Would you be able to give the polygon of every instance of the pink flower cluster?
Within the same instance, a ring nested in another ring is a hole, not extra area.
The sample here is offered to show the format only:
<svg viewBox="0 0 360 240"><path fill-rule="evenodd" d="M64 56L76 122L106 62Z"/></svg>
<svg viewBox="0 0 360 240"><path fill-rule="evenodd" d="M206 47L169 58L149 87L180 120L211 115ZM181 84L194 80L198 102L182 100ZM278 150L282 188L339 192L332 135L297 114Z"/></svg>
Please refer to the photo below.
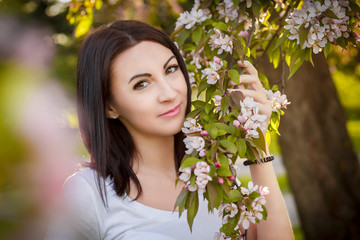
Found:
<svg viewBox="0 0 360 240"><path fill-rule="evenodd" d="M217 82L220 78L220 76L218 72L223 66L221 59L215 56L214 55L213 61L209 62L210 67L206 68L201 71L202 73L201 79L202 78L206 78L208 84L213 85L217 83Z"/></svg>
<svg viewBox="0 0 360 240"><path fill-rule="evenodd" d="M232 38L229 36L220 31L219 29L215 28L214 29L214 34L210 36L210 39L208 43L211 47L211 50L218 49L217 54L221 54L223 51L227 52L232 53L233 43Z"/></svg>
<svg viewBox="0 0 360 240"><path fill-rule="evenodd" d="M241 127L246 133L246 138L252 139L253 138L257 138L259 137L259 133L257 132L257 128L260 128L261 131L266 131L265 127L266 115L261 115L257 113L259 113L259 109L258 107L259 103L255 102L253 98L251 97L247 97L242 101L240 101L241 109L241 111L239 115L236 120L233 121L233 126L237 127Z"/></svg>
<svg viewBox="0 0 360 240"><path fill-rule="evenodd" d="M183 169L180 168L181 176L180 174L179 179L186 183L185 187L190 191L197 191L201 194L205 192L206 186L209 181L212 181L212 179L208 174L210 170L210 166L205 162L203 161L199 161L192 167L190 167ZM196 176L195 183L194 185L189 181L192 173L192 169L193 169L193 171Z"/></svg>
<svg viewBox="0 0 360 240"><path fill-rule="evenodd" d="M275 112L280 109L283 108L285 108L285 110L290 103L289 101L288 103L287 97L285 94L281 94L280 91L273 92L272 90L267 90L264 88L263 88L268 100L270 100L272 103L272 111Z"/></svg>

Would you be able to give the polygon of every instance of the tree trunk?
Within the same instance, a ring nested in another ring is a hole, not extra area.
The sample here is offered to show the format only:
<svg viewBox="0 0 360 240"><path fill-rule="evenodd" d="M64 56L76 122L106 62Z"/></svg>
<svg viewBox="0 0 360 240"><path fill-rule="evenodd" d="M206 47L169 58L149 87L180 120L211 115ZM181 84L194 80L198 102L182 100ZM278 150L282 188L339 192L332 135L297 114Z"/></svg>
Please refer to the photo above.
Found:
<svg viewBox="0 0 360 240"><path fill-rule="evenodd" d="M360 169L358 160L351 143L346 127L346 117L340 102L325 59L321 53L313 56L315 67L306 62L290 80L286 80L285 93L291 103L282 118L279 130L280 134L279 141L282 151L282 155L288 175L290 186L294 195L302 226L306 239L359 239L360 235ZM267 63L264 68L270 83L278 82L281 77L280 69L275 70Z"/></svg>

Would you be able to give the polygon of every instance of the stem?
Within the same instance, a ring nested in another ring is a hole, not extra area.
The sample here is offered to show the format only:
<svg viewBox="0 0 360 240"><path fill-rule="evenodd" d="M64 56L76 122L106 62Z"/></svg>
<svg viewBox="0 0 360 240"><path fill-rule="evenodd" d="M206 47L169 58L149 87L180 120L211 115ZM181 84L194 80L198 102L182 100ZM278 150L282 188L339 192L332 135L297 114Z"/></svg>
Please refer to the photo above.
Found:
<svg viewBox="0 0 360 240"><path fill-rule="evenodd" d="M281 93L284 94L285 92L285 66L286 68L284 58L282 51L282 48L280 44L281 63L281 67L282 65L281 70L282 74L281 75L281 83L282 81Z"/></svg>

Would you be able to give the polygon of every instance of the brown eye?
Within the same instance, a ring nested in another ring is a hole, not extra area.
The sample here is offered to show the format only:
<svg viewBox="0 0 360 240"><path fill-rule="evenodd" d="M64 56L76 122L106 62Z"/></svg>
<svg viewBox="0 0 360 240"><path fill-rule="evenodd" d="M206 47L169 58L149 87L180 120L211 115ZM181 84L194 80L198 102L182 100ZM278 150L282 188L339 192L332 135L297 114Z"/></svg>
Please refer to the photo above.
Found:
<svg viewBox="0 0 360 240"><path fill-rule="evenodd" d="M169 66L166 70L165 73L168 74L175 72L179 67L178 65L173 65Z"/></svg>
<svg viewBox="0 0 360 240"><path fill-rule="evenodd" d="M134 85L134 90L140 90L146 87L149 83L145 81L140 81Z"/></svg>

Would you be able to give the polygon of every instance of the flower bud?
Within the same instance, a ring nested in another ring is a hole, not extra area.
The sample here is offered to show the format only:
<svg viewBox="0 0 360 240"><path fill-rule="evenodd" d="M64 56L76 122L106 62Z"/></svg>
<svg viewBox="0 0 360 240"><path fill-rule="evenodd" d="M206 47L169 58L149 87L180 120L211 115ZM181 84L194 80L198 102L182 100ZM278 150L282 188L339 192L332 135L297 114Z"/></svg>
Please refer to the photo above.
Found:
<svg viewBox="0 0 360 240"><path fill-rule="evenodd" d="M234 176L230 176L227 178L231 181L234 181L235 179L235 177Z"/></svg>
<svg viewBox="0 0 360 240"><path fill-rule="evenodd" d="M201 157L205 157L206 155L206 151L207 150L203 149L199 152L199 156Z"/></svg>
<svg viewBox="0 0 360 240"><path fill-rule="evenodd" d="M222 165L218 162L216 162L215 165L216 168L220 168L221 166Z"/></svg>
<svg viewBox="0 0 360 240"><path fill-rule="evenodd" d="M221 63L221 59L216 56L213 57L215 58L213 58L215 63L220 64Z"/></svg>
<svg viewBox="0 0 360 240"><path fill-rule="evenodd" d="M199 133L203 136L208 136L208 132L205 130L203 130Z"/></svg>
<svg viewBox="0 0 360 240"><path fill-rule="evenodd" d="M237 35L239 36L243 38L249 37L247 36L249 35L248 31L242 31Z"/></svg>
<svg viewBox="0 0 360 240"><path fill-rule="evenodd" d="M223 178L219 177L217 179L218 184L222 185L224 182Z"/></svg>
<svg viewBox="0 0 360 240"><path fill-rule="evenodd" d="M238 127L241 125L239 121L238 120L234 120L233 122L233 126L237 128Z"/></svg>

